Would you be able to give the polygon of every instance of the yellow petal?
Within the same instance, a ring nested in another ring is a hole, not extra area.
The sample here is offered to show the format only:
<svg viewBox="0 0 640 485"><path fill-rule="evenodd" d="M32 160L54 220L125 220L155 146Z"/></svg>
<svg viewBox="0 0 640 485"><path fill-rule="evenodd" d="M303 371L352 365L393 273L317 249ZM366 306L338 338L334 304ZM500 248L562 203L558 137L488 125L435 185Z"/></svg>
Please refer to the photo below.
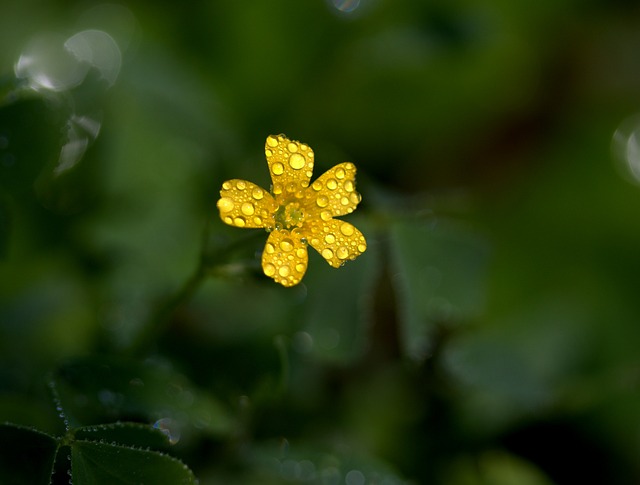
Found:
<svg viewBox="0 0 640 485"><path fill-rule="evenodd" d="M257 185L247 181L237 179L233 179L223 183L220 193L221 197L217 203L221 219L227 224L238 227L255 228L268 227L273 225L273 215L277 207L276 203L272 195Z"/></svg>
<svg viewBox="0 0 640 485"><path fill-rule="evenodd" d="M367 247L365 238L361 232L350 223L337 219L331 219L327 221L315 220L309 226L310 237L308 237L309 244L320 253L329 264L334 267L341 267L346 261L353 260L365 251Z"/></svg>
<svg viewBox="0 0 640 485"><path fill-rule="evenodd" d="M344 215L352 212L361 200L361 196L355 189L355 178L356 170L355 165L349 162L345 162L337 165L326 172L311 184L311 187L305 191L305 196L306 200L305 204L309 211L318 211L319 215L324 213L325 220L327 215L336 216Z"/></svg>
<svg viewBox="0 0 640 485"><path fill-rule="evenodd" d="M278 283L284 286L292 286L298 284L303 277L306 271L308 263L308 254L306 245L300 240L300 236L290 231L282 230L277 230L270 233L262 255L262 266L264 274L272 278Z"/></svg>
<svg viewBox="0 0 640 485"><path fill-rule="evenodd" d="M309 146L299 142L287 139L284 135L271 135L267 137L265 145L265 153L273 185L273 194L277 196L281 194L293 193L297 193L302 189L308 186L311 178L314 164L314 155L313 151Z"/></svg>

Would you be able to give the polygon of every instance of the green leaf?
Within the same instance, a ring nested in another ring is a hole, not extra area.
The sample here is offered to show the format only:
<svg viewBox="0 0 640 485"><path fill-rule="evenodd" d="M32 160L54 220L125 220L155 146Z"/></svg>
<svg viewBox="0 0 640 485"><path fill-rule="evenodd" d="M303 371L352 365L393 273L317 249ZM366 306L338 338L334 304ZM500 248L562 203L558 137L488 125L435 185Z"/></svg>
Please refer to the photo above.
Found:
<svg viewBox="0 0 640 485"><path fill-rule="evenodd" d="M363 353L366 345L365 336L372 317L369 305L379 267L379 256L373 243L373 230L365 219L353 217L347 220L357 227L368 239L368 250L354 261L350 261L343 267L336 269L329 266L314 250L310 249L310 267L303 283L308 289L307 303L305 310L303 333L299 333L294 336L294 348L303 353L309 352L313 355L325 360L339 362L351 362ZM302 336L301 342L297 339Z"/></svg>
<svg viewBox="0 0 640 485"><path fill-rule="evenodd" d="M169 448L171 436L167 430L160 429L149 425L127 422L129 423L116 423L81 427L74 430L74 437L79 440L90 441L113 442L123 445L139 447L147 447L155 449L160 449Z"/></svg>
<svg viewBox="0 0 640 485"><path fill-rule="evenodd" d="M34 485L42 484L49 485L57 449L57 441L51 436L33 429L3 423L0 427L0 483Z"/></svg>
<svg viewBox="0 0 640 485"><path fill-rule="evenodd" d="M180 461L162 453L124 446L90 441L78 440L71 445L72 473L73 483L101 485L129 484L162 485L168 484L185 485L198 483L192 471Z"/></svg>
<svg viewBox="0 0 640 485"><path fill-rule="evenodd" d="M226 433L231 429L231 418L221 404L211 396L193 387L186 377L159 363L142 362L110 357L91 357L75 360L59 369L55 378L61 402L73 427L121 421L138 421L156 424L161 429L165 429L174 442L196 432L215 434Z"/></svg>
<svg viewBox="0 0 640 485"><path fill-rule="evenodd" d="M413 221L400 221L391 226L391 252L396 291L400 309L401 331L401 344L406 355L419 360L429 351L430 339L438 325L464 322L477 317L484 303L486 282L486 273L489 253L487 241L479 235L465 228L446 222L429 225Z"/></svg>
<svg viewBox="0 0 640 485"><path fill-rule="evenodd" d="M534 465L516 456L500 451L488 451L478 457L470 458L462 458L453 462L444 482L453 485L480 485L484 484L501 485L551 485L551 481Z"/></svg>

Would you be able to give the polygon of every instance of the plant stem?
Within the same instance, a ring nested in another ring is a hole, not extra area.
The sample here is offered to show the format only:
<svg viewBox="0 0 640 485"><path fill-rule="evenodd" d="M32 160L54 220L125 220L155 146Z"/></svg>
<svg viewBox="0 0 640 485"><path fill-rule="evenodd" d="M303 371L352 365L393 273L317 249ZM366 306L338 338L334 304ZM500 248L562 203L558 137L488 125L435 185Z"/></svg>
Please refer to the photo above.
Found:
<svg viewBox="0 0 640 485"><path fill-rule="evenodd" d="M243 239L229 242L210 255L208 249L211 220L208 220L203 232L200 255L197 267L193 273L178 290L153 312L131 344L128 349L128 353L139 356L148 352L158 337L164 333L171 322L174 313L190 300L208 276L218 274L215 270L224 267L230 254L239 248L256 240L256 236L264 237L261 233L257 232Z"/></svg>

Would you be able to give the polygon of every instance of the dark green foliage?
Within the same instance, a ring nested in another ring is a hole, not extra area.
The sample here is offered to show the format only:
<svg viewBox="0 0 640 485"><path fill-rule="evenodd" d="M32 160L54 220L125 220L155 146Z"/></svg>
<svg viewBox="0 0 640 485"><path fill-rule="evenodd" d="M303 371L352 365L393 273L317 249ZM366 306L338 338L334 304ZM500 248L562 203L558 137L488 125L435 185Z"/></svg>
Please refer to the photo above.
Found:
<svg viewBox="0 0 640 485"><path fill-rule="evenodd" d="M57 442L53 437L35 430L23 427L19 427L3 423L0 427L0 475L5 483L17 485L49 485L57 448Z"/></svg>
<svg viewBox="0 0 640 485"><path fill-rule="evenodd" d="M0 484L132 483L273 484L382 483L564 485L578 482L629 485L640 482L639 308L640 242L640 88L638 65L640 18L636 2L549 0L536 2L376 1L120 2L116 4L53 0L5 2L0 15L0 420ZM314 176L342 161L354 162L362 201L355 213L344 216L367 236L367 252L341 269L330 268L313 249L302 284L285 290L263 275L259 261L268 233L228 227L219 219L216 206L222 182L235 177L270 187L264 149L267 135L280 133L309 144L315 152Z"/></svg>

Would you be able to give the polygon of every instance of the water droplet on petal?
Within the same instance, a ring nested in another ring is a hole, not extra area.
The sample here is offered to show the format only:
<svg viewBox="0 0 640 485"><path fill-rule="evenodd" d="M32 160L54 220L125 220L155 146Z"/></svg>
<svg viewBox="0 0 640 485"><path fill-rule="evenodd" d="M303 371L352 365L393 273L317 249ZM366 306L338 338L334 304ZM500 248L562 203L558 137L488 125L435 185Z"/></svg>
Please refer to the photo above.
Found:
<svg viewBox="0 0 640 485"><path fill-rule="evenodd" d="M246 182L244 181L240 180L236 182L236 188L239 190L244 190L246 187Z"/></svg>
<svg viewBox="0 0 640 485"><path fill-rule="evenodd" d="M267 144L272 147L276 147L278 144L278 142L276 138L272 136L268 136L270 137L267 137Z"/></svg>
<svg viewBox="0 0 640 485"><path fill-rule="evenodd" d="M266 150L265 148L265 153L266 157L271 157L273 156L273 152L272 150L267 148Z"/></svg>
<svg viewBox="0 0 640 485"><path fill-rule="evenodd" d="M280 247L283 251L287 252L292 250L293 248L293 242L291 239L287 238L283 239L280 243Z"/></svg>
<svg viewBox="0 0 640 485"><path fill-rule="evenodd" d="M300 273L303 273L306 269L306 268L305 264L301 263L297 263L299 264L296 264L296 271Z"/></svg>
<svg viewBox="0 0 640 485"><path fill-rule="evenodd" d="M316 191L320 191L322 188L322 182L321 182L317 180L312 184L312 189Z"/></svg>
<svg viewBox="0 0 640 485"><path fill-rule="evenodd" d="M354 231L354 227L350 224L345 222L341 225L340 230L342 234L346 236L350 236L353 235Z"/></svg>
<svg viewBox="0 0 640 485"><path fill-rule="evenodd" d="M327 181L326 185L330 190L334 190L336 189L338 185L336 180L332 178Z"/></svg>
<svg viewBox="0 0 640 485"><path fill-rule="evenodd" d="M225 181L222 186L224 190L230 190L231 188L232 187L230 182L229 181Z"/></svg>
<svg viewBox="0 0 640 485"><path fill-rule="evenodd" d="M281 175L284 171L284 167L282 163L278 162L277 162L272 165L272 170L273 174L277 175Z"/></svg>
<svg viewBox="0 0 640 485"><path fill-rule="evenodd" d="M302 169L305 165L306 162L305 157L298 153L293 153L289 158L289 164L293 169L297 170Z"/></svg>
<svg viewBox="0 0 640 485"><path fill-rule="evenodd" d="M268 242L267 242L265 246L265 252L269 254L273 254L275 251L275 247L272 243Z"/></svg>
<svg viewBox="0 0 640 485"><path fill-rule="evenodd" d="M221 212L228 212L232 211L234 207L234 203L232 199L227 197L222 197L224 198L219 199L217 203L217 207L219 208Z"/></svg>
<svg viewBox="0 0 640 485"><path fill-rule="evenodd" d="M306 250L303 248L298 248L296 251L296 256L299 258L304 258L305 254L306 254Z"/></svg>
<svg viewBox="0 0 640 485"><path fill-rule="evenodd" d="M295 143L291 142L292 143L289 143L287 147L290 152L293 153L297 152L298 151L298 147Z"/></svg>
<svg viewBox="0 0 640 485"><path fill-rule="evenodd" d="M343 179L345 176L345 170L342 168L338 168L335 173L336 177L339 179Z"/></svg>
<svg viewBox="0 0 640 485"><path fill-rule="evenodd" d="M225 223L230 225L233 224L233 218L230 216L226 216L225 215L224 220Z"/></svg>
<svg viewBox="0 0 640 485"><path fill-rule="evenodd" d="M320 195L316 200L317 205L322 208L327 206L328 204L328 198L325 196L324 195Z"/></svg>
<svg viewBox="0 0 640 485"><path fill-rule="evenodd" d="M328 244L332 244L334 243L336 239L334 235L330 233L325 236L325 242Z"/></svg>
<svg viewBox="0 0 640 485"><path fill-rule="evenodd" d="M250 216L254 214L255 210L255 208L253 204L249 202L246 202L242 204L241 208L241 212L245 215Z"/></svg>
<svg viewBox="0 0 640 485"><path fill-rule="evenodd" d="M338 258L343 260L345 259L349 256L349 252L347 248L345 247L340 247L336 252L336 254Z"/></svg>
<svg viewBox="0 0 640 485"><path fill-rule="evenodd" d="M260 200L262 199L264 195L264 191L261 188L257 187L253 189L252 193L252 197L256 200Z"/></svg>
<svg viewBox="0 0 640 485"><path fill-rule="evenodd" d="M283 277L285 277L289 275L290 274L290 270L289 266L285 265L282 265L278 270L278 274Z"/></svg>
<svg viewBox="0 0 640 485"><path fill-rule="evenodd" d="M276 271L276 269L274 265L270 263L266 263L263 267L263 270L264 274L270 277L274 275Z"/></svg>
<svg viewBox="0 0 640 485"><path fill-rule="evenodd" d="M320 216L323 221L329 221L332 217L332 215L330 211L326 210L320 213Z"/></svg>
<svg viewBox="0 0 640 485"><path fill-rule="evenodd" d="M346 192L352 192L354 189L354 185L352 181L348 180L346 181L345 181L343 186Z"/></svg>
<svg viewBox="0 0 640 485"><path fill-rule="evenodd" d="M258 226L261 226L263 222L262 218L258 216L254 217L254 224Z"/></svg>
<svg viewBox="0 0 640 485"><path fill-rule="evenodd" d="M367 247L366 244L362 243L358 245L358 251L362 253L365 252Z"/></svg>
<svg viewBox="0 0 640 485"><path fill-rule="evenodd" d="M324 258L328 260L333 258L334 255L332 250L328 248L326 248L322 250L322 253L321 253Z"/></svg>
<svg viewBox="0 0 640 485"><path fill-rule="evenodd" d="M358 204L361 200L361 195L358 193L354 193L351 193L349 197L350 201L354 204Z"/></svg>
<svg viewBox="0 0 640 485"><path fill-rule="evenodd" d="M349 205L349 199L346 197L342 197L340 201L343 206L345 206Z"/></svg>
<svg viewBox="0 0 640 485"><path fill-rule="evenodd" d="M240 227L244 227L246 224L246 222L244 218L240 216L238 216L233 221L235 226Z"/></svg>

